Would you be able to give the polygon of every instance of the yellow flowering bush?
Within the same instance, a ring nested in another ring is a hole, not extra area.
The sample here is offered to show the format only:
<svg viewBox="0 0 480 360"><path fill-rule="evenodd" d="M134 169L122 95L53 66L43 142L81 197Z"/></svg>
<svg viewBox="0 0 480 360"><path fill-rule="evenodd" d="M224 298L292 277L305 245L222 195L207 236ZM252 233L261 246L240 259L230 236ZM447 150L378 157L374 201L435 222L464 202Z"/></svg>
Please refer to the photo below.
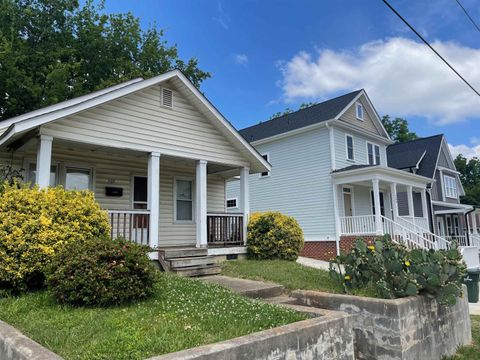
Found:
<svg viewBox="0 0 480 360"><path fill-rule="evenodd" d="M108 235L110 230L107 213L103 211L95 200L92 192L86 191L67 191L60 187L43 189L37 187L31 188L21 185L11 185L6 184L4 189L0 194L0 289L16 292L43 285L44 279L44 271L54 255L64 244L74 241L97 238Z"/></svg>
<svg viewBox="0 0 480 360"><path fill-rule="evenodd" d="M270 211L261 213L252 213L248 226L247 246L248 256L254 259L275 259L296 260L304 244L303 232L297 221L292 217L283 214L279 212Z"/></svg>

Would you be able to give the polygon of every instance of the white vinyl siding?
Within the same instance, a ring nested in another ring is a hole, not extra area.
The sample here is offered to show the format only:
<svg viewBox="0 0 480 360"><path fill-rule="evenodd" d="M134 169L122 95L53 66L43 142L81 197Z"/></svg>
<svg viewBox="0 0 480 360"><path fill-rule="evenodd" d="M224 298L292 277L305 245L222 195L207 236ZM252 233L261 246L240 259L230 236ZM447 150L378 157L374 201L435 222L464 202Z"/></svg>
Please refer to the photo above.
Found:
<svg viewBox="0 0 480 360"><path fill-rule="evenodd" d="M88 151L57 145L54 140L52 152L52 164L58 164L60 169L65 168L66 164L74 164L94 169L93 186L96 199L103 209L122 210L131 210L133 206L133 176L147 176L147 156L132 156L126 152L121 154ZM183 224L174 222L173 201L173 180L175 176L195 178L195 164L188 165L181 161L177 162L170 159L161 158L160 169L160 227L159 232L160 246L173 246L194 245L196 241L196 234L195 223ZM225 212L225 180L220 176L210 173L207 178L207 212ZM25 165L36 160L35 148L25 153L16 153L13 158L13 163L16 168L21 168ZM120 197L105 196L105 186L121 187L124 194ZM11 155L0 151L0 164L10 163Z"/></svg>
<svg viewBox="0 0 480 360"><path fill-rule="evenodd" d="M271 210L276 210L295 217L303 229L306 241L313 240L335 240L335 223L333 210L333 201L330 161L329 134L327 128L322 128L256 146L257 150L262 154L269 153L273 169L272 176L267 178L261 178L257 175L250 175L250 207L252 212ZM232 180L227 183L227 198L239 197L239 180ZM342 161L346 161L344 149ZM344 137L341 144L345 144Z"/></svg>
<svg viewBox="0 0 480 360"><path fill-rule="evenodd" d="M335 153L335 165L336 169L340 169L352 165L352 161L347 160L347 156L346 155L347 151L346 142L345 138L347 134L353 136L354 136L354 148L355 164L368 164L367 147L367 141L370 142L372 141L370 140L360 134L351 134L350 132L346 133L346 131L340 128L334 127L334 139L335 145L334 149ZM380 155L380 164L387 164L386 155L386 147L383 145L379 145Z"/></svg>
<svg viewBox="0 0 480 360"><path fill-rule="evenodd" d="M235 148L226 136L214 127L209 119L192 105L190 101L173 88L174 104L173 108L167 108L160 103L161 86L152 87L54 122L42 126L42 133L53 136L54 138L120 148L131 148L143 151L156 151L162 154L193 159L203 159L209 161L241 166L248 165L239 149Z"/></svg>

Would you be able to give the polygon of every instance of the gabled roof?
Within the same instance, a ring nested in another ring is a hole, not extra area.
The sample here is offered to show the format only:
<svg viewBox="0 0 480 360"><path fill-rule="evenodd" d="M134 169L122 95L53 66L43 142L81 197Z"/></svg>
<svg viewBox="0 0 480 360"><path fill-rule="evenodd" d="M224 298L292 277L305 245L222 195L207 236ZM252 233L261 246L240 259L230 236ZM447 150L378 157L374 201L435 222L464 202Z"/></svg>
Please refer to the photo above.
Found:
<svg viewBox="0 0 480 360"><path fill-rule="evenodd" d="M334 119L364 90L357 90L352 92L300 110L245 128L239 131L240 133L247 141L251 142L263 139L312 125Z"/></svg>
<svg viewBox="0 0 480 360"><path fill-rule="evenodd" d="M222 132L226 136L231 139L234 143L250 160L254 160L253 164L256 171L260 171L271 170L271 166L238 132L223 116L213 105L188 79L180 70L173 70L146 80L140 78L129 81L98 91L53 105L37 110L0 122L0 128L7 129L0 136L0 146L42 125L98 106L111 101L169 80L175 79L181 82L185 87L191 97L207 116Z"/></svg>
<svg viewBox="0 0 480 360"><path fill-rule="evenodd" d="M417 174L427 177L432 178L435 176L435 171L439 154L444 136L443 134L439 134L430 137L422 138L406 142L393 144L387 147L387 152L388 166L398 169L413 169L418 166Z"/></svg>

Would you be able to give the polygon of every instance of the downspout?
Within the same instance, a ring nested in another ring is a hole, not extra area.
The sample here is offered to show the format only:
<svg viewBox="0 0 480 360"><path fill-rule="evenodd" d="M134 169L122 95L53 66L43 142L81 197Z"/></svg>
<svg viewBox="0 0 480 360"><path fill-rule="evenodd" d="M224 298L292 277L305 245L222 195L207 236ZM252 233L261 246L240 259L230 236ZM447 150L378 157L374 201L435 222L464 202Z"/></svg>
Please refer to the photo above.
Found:
<svg viewBox="0 0 480 360"><path fill-rule="evenodd" d="M435 234L434 219L434 215L433 208L431 191L432 189L431 183L427 185L427 192L426 190L428 205L429 203L429 214L430 212L429 221L429 225L431 233Z"/></svg>
<svg viewBox="0 0 480 360"><path fill-rule="evenodd" d="M467 226L467 235L466 233L467 241L468 245L470 246L470 225L468 219L468 215L475 211L476 209L474 205L472 209L464 214L466 226Z"/></svg>

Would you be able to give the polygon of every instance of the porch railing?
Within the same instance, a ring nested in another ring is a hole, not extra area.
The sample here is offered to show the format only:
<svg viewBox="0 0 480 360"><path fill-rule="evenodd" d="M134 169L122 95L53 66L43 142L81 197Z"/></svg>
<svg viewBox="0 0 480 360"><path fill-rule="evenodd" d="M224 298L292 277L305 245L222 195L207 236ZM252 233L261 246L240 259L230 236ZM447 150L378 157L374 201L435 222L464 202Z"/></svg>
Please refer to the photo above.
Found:
<svg viewBox="0 0 480 360"><path fill-rule="evenodd" d="M364 215L362 216L354 216L340 217L341 231L342 235L360 235L375 234L376 230L375 225L375 215Z"/></svg>
<svg viewBox="0 0 480 360"><path fill-rule="evenodd" d="M149 231L150 215L149 211L139 210L108 210L108 214L111 227L111 234L112 239L122 237L128 240L141 244L148 245L150 236Z"/></svg>
<svg viewBox="0 0 480 360"><path fill-rule="evenodd" d="M243 214L237 214L231 213L225 214L221 213L215 214L211 213L207 215L207 242L209 246L240 246L244 244L243 233Z"/></svg>
<svg viewBox="0 0 480 360"><path fill-rule="evenodd" d="M398 217L398 221L400 224L404 220L410 223L414 223L417 226L427 231L430 231L430 227L429 223L428 218L420 217L404 216L400 216Z"/></svg>
<svg viewBox="0 0 480 360"><path fill-rule="evenodd" d="M465 235L452 235L450 236L445 236L445 239L449 241L455 241L460 246L469 246L467 236ZM472 236L471 234L470 237Z"/></svg>

